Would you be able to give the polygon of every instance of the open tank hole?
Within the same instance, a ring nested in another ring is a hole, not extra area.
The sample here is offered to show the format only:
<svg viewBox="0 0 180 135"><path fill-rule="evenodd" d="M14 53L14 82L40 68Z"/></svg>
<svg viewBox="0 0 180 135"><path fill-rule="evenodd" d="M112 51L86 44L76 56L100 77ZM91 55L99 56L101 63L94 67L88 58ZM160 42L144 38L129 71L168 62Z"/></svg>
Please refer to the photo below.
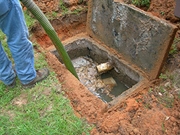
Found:
<svg viewBox="0 0 180 135"><path fill-rule="evenodd" d="M105 102L109 102L126 90L128 89L128 85L127 87L122 81L118 79L118 77L113 75L112 73L116 71L109 71L100 75L97 70L98 63L94 61L90 58L86 56L82 56L72 60L72 62L75 68L81 83L88 88L90 92L91 92ZM116 82L111 82L111 80L114 81ZM114 70L113 68L112 70ZM107 81L109 82L106 82Z"/></svg>
<svg viewBox="0 0 180 135"><path fill-rule="evenodd" d="M72 61L72 62L79 77L80 81L84 86L88 88L89 91L106 103L111 101L133 86L139 82L140 78L139 74L137 73L121 62L115 57L102 48L85 39L79 39L65 46L65 48ZM102 73L98 72L97 67L97 66L107 62L109 62L113 63L113 68ZM58 58L61 63L63 63L61 58L57 52L56 50L51 52Z"/></svg>

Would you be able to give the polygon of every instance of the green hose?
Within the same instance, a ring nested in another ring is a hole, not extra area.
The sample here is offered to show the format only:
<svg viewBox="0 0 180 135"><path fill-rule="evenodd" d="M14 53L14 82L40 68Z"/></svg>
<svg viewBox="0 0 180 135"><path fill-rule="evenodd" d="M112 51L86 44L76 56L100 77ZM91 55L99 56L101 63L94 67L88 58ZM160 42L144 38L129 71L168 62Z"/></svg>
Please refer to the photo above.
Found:
<svg viewBox="0 0 180 135"><path fill-rule="evenodd" d="M31 0L21 0L21 1L27 8L36 18L40 23L41 25L44 29L48 35L55 46L60 56L61 56L64 63L68 70L78 79L79 79L77 74L72 63L70 58L61 42L57 34L49 21L44 14L35 3Z"/></svg>

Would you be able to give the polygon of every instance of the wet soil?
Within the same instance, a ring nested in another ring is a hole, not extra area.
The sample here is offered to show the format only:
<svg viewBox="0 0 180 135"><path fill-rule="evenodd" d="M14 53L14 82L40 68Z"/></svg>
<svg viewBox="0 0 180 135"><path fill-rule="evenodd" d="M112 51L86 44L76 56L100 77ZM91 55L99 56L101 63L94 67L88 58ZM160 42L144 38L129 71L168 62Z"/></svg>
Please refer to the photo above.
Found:
<svg viewBox="0 0 180 135"><path fill-rule="evenodd" d="M178 93L180 90L179 84L173 87L170 81L159 79L150 82L137 93L135 93L129 97L124 101L110 108L107 104L103 102L98 98L96 97L90 92L68 71L64 65L60 63L56 57L48 51L55 49L53 45L48 37L39 25L38 23L35 27L33 27L31 32L33 33L32 40L38 42L45 51L46 57L50 67L56 72L58 78L71 102L71 104L74 109L77 116L84 118L90 123L95 125L95 127L91 132L92 135L180 135L180 97L178 97ZM86 11L79 14L67 15L58 17L57 19L51 20L51 22L58 34L63 43L69 42L72 36L74 38L79 37L86 35L87 37L86 28L86 17L87 13ZM179 29L176 35L176 39L180 38L180 19L174 16L175 0L151 0L151 4L147 12L151 12L152 14L168 21L176 25ZM163 70L163 73L167 72L172 73L180 70L180 41L177 41L176 44L178 51L173 55L169 55ZM160 86L164 87L168 87L168 93L167 100L172 99L170 102L165 102L169 104L164 104L158 100L164 97L163 92L158 89Z"/></svg>

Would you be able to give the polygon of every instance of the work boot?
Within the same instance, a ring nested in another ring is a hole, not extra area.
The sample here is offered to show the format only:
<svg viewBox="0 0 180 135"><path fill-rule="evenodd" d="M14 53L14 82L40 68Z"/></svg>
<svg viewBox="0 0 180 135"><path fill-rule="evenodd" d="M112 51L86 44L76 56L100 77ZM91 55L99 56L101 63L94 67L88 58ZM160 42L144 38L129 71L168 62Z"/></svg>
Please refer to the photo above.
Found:
<svg viewBox="0 0 180 135"><path fill-rule="evenodd" d="M16 85L16 77L13 82L14 83L12 83L9 85L6 86L9 88L14 88Z"/></svg>
<svg viewBox="0 0 180 135"><path fill-rule="evenodd" d="M16 73L14 65L12 68L14 70L15 76L14 81L10 84L6 86L9 88L14 88L16 85Z"/></svg>
<svg viewBox="0 0 180 135"><path fill-rule="evenodd" d="M36 77L33 81L29 83L24 85L24 84L21 85L25 88L30 88L34 87L36 83L41 81L46 78L47 78L47 77L49 74L49 70L47 68L43 68L43 69L36 70Z"/></svg>

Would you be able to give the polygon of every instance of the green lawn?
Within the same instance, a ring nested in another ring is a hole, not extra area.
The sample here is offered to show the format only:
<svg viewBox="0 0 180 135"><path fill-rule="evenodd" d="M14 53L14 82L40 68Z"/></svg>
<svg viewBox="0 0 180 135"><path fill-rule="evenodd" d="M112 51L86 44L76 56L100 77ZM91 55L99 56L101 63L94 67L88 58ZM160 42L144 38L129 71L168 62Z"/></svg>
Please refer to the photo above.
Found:
<svg viewBox="0 0 180 135"><path fill-rule="evenodd" d="M44 56L43 53L38 53L35 49L35 65L36 69L47 67L50 69L50 74L47 79L40 82L34 87L30 89L24 89L21 85L20 80L16 79L16 88L7 88L0 80L0 135L74 135L89 134L89 132L92 127L87 124L86 121L74 115L74 113L69 101L66 97L61 87L61 85L58 81L54 72L49 68ZM6 43L6 39L5 35L0 32L0 38L5 50L12 61L11 55ZM38 48L38 45L35 46Z"/></svg>
<svg viewBox="0 0 180 135"><path fill-rule="evenodd" d="M18 78L16 82L17 84L15 88L8 88L0 81L0 135L32 135L52 135L50 134L57 135L81 135L82 133L89 134L90 127L84 120L79 118L75 116L73 110L70 105L69 100L65 96L60 84L57 79L55 74L50 68L50 74L47 79L39 83L34 87L30 89L24 89L21 85ZM36 54L36 68L48 67L43 54L38 53L40 54Z"/></svg>

